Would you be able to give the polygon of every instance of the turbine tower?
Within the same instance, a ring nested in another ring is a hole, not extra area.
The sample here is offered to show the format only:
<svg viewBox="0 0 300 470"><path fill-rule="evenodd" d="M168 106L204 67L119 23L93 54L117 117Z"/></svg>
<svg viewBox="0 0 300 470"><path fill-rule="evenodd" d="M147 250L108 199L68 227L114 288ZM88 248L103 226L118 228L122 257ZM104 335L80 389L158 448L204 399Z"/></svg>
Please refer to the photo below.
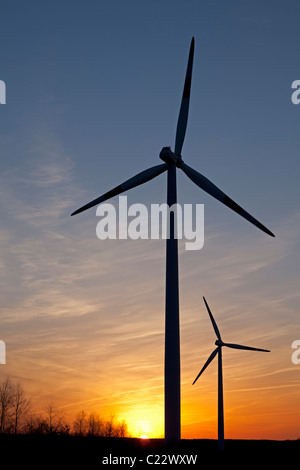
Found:
<svg viewBox="0 0 300 470"><path fill-rule="evenodd" d="M194 50L194 38L192 38L189 54L184 86L177 126L174 152L168 147L163 147L159 155L164 163L145 170L73 212L71 216L77 214L135 187L145 183L167 171L167 203L170 207L177 202L176 177L177 168L181 169L196 185L246 219L251 223L269 235L275 237L268 229L237 204L204 176L184 163L181 154L187 125L190 97ZM180 440L180 346L179 323L179 298L178 275L178 249L174 214L171 210L169 225L169 236L166 242L166 281L165 304L165 437L166 441Z"/></svg>
<svg viewBox="0 0 300 470"><path fill-rule="evenodd" d="M235 349L247 350L256 351L267 352L271 352L268 350L262 349L229 343L225 343L223 342L218 328L214 318L208 305L205 298L203 297L206 307L208 312L215 332L217 337L215 343L217 346L211 354L201 370L194 381L193 386L195 383L207 367L213 360L216 355L218 355L218 450L224 450L224 414L223 391L223 384L222 361L222 347L227 347Z"/></svg>

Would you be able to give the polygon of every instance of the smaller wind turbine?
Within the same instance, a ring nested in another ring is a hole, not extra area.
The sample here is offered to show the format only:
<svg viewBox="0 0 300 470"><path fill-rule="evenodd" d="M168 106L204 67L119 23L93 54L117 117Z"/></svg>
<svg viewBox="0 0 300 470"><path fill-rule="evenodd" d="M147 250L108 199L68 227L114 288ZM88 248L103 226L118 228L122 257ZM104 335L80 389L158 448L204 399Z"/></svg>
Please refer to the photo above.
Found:
<svg viewBox="0 0 300 470"><path fill-rule="evenodd" d="M235 349L250 350L254 351L271 352L268 350L262 349L229 343L225 343L222 341L220 333L216 323L208 305L205 298L203 297L204 301L212 323L213 327L217 337L215 343L217 346L216 348L209 357L205 364L197 376L193 383L193 386L195 383L207 367L213 360L218 353L218 449L223 451L224 447L224 417L223 394L223 387L222 364L222 347L224 346Z"/></svg>

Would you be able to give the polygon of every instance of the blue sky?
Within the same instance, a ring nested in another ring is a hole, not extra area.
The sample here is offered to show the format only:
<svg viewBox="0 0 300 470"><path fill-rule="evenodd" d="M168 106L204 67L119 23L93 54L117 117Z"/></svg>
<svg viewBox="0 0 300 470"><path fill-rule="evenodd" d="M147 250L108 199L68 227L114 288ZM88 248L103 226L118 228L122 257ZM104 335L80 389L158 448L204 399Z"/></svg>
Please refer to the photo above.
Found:
<svg viewBox="0 0 300 470"><path fill-rule="evenodd" d="M159 403L162 396L164 280L164 243L151 241L99 241L96 236L97 215L94 209L71 218L73 210L150 166L161 163L158 156L163 145L173 145L189 46L193 35L196 41L189 121L183 151L183 160L210 179L275 233L276 239L271 239L201 191L182 174L178 174L178 198L181 203L203 203L205 207L205 243L202 251L189 253L180 244L180 282L182 333L183 396L196 405L200 398L187 387L211 349L210 327L202 302L202 294L208 298L231 340L274 350L270 358L264 359L261 374L276 377L270 386L288 390L294 401L299 385L297 366L291 363L291 342L299 337L299 236L300 232L299 139L300 108L291 103L291 83L300 78L297 48L299 41L299 3L295 1L138 1L82 2L19 1L2 2L0 24L2 46L0 76L7 86L7 104L0 107L1 197L1 291L0 338L7 343L7 365L0 368L0 378L8 374L22 382L41 405L53 398L62 405L70 404L70 396L75 409L90 398L108 414L117 402L121 418L129 413L121 396L107 403L108 387L128 393L116 378L122 369L131 384L143 380L142 388L156 390ZM128 202L166 202L166 174L128 193ZM139 391L131 393L133 408L140 405ZM247 374L259 380L251 360ZM133 343L142 349L138 367ZM186 415L186 424L197 423L197 418ZM105 391L99 400L99 387Z"/></svg>

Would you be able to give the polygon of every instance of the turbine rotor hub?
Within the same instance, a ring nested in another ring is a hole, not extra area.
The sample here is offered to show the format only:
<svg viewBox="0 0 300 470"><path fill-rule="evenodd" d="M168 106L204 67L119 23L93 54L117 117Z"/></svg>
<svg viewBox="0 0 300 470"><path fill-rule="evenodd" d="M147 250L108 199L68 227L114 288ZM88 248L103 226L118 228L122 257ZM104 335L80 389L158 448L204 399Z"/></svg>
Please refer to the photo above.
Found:
<svg viewBox="0 0 300 470"><path fill-rule="evenodd" d="M175 163L179 168L181 161L182 163L182 159L181 155L178 155L174 153L171 149L171 147L163 147L159 155L159 156L165 163L169 164L173 164Z"/></svg>
<svg viewBox="0 0 300 470"><path fill-rule="evenodd" d="M219 346L223 346L223 342L218 339L215 341L215 345Z"/></svg>

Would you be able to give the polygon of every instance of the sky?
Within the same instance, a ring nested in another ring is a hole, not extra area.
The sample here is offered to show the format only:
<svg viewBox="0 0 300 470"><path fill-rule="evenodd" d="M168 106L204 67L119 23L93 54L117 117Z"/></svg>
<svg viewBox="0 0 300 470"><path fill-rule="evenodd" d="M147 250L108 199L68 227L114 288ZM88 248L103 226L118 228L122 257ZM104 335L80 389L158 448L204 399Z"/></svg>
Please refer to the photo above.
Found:
<svg viewBox="0 0 300 470"><path fill-rule="evenodd" d="M202 173L271 230L276 238L271 238L196 187L182 172L178 172L178 203L204 204L205 238L203 249L189 252L179 240L182 438L217 438L217 361L213 362L193 387L192 382L214 348L215 336L201 297L205 296L225 341L272 350L269 354L225 349L223 353L225 438L296 439L300 437L299 377L300 365L292 363L292 342L300 339L299 315L300 243L299 129L300 107L291 102L292 82L300 79L298 53L300 4L295 0L212 0L94 1L2 1L0 25L0 79L6 83L6 105L0 105L1 198L0 253L1 276L0 339L6 343L6 364L0 365L0 381L8 376L22 383L36 410L41 410L52 400L71 418L80 409L126 420L132 436L162 437L164 430L164 326L165 240L99 240L96 235L96 207L70 218L72 211L145 169L160 163L159 152L163 146L173 146L191 37L196 38L189 120L182 154L185 162ZM126 193L129 203L166 203L166 173L154 180ZM109 201L117 206L118 197Z"/></svg>

